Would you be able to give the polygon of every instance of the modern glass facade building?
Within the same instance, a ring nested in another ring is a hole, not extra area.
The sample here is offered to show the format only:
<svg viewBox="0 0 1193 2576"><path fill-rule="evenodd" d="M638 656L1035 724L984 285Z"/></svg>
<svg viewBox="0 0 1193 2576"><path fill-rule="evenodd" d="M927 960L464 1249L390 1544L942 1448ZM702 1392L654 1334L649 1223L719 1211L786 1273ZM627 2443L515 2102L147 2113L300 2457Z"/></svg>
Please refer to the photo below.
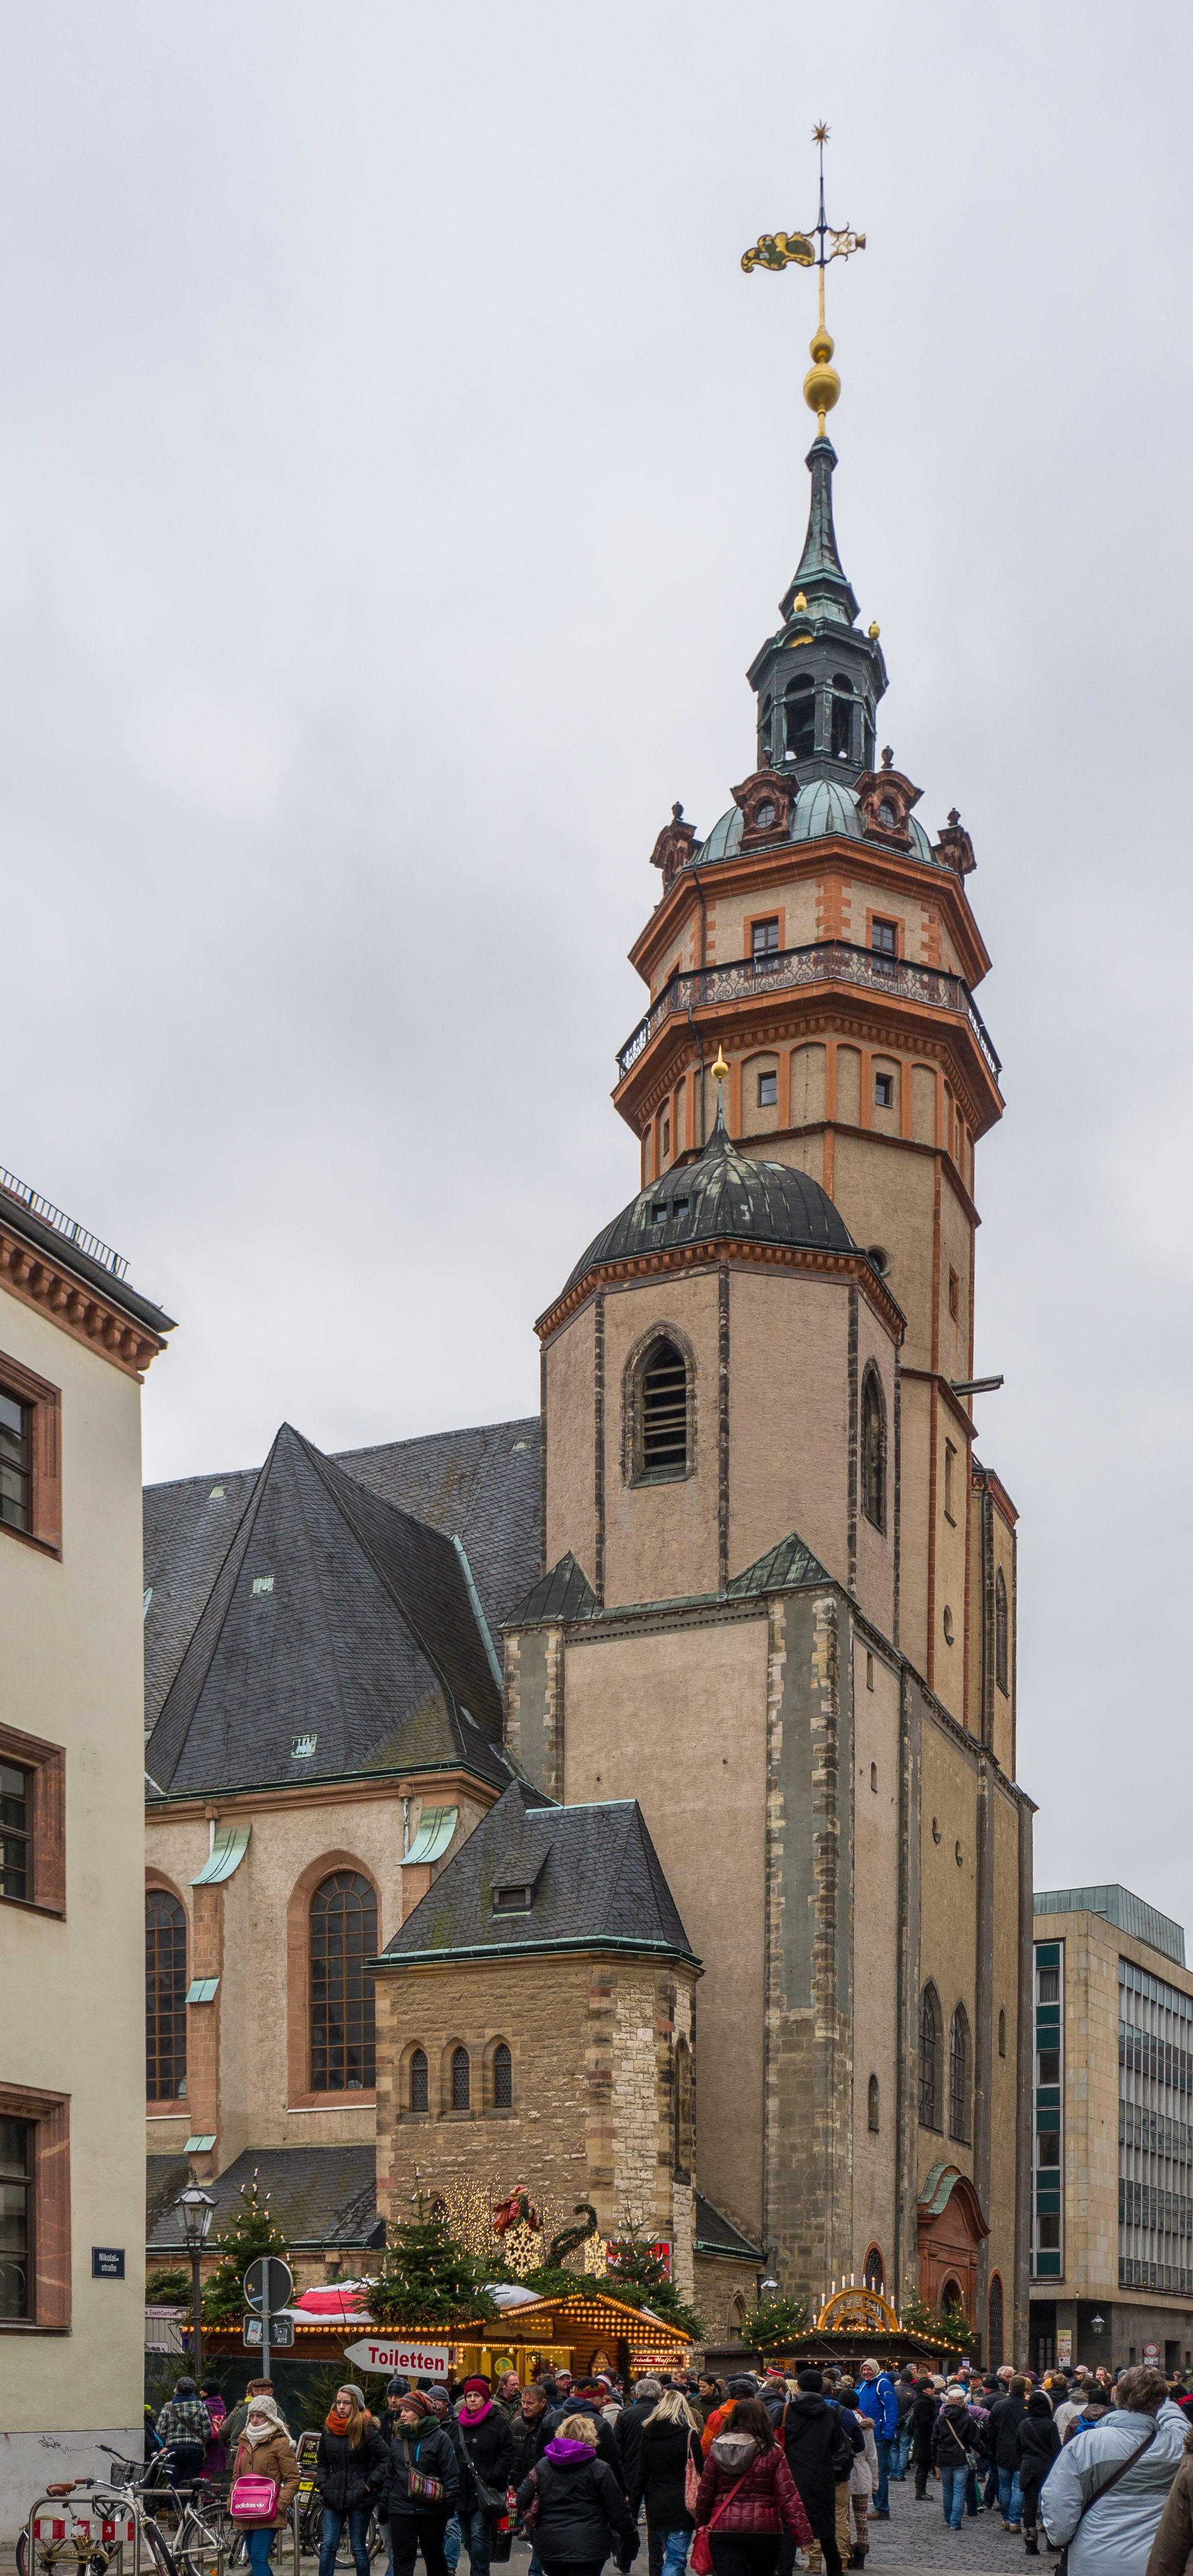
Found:
<svg viewBox="0 0 1193 2576"><path fill-rule="evenodd" d="M1167 2368L1187 2367L1193 2354L1193 1976L1185 1969L1183 1929L1125 1889L1113 1886L1047 1891L1035 1896L1033 2117L1030 2363L1042 2368L1054 2359L1121 2364L1154 2359Z"/></svg>

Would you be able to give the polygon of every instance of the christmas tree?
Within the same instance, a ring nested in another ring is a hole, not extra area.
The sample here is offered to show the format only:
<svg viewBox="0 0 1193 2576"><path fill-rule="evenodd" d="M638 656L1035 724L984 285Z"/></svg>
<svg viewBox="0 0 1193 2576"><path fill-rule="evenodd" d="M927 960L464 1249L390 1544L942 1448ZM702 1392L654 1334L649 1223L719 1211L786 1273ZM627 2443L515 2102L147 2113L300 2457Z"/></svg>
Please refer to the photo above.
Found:
<svg viewBox="0 0 1193 2576"><path fill-rule="evenodd" d="M269 2194L260 2192L256 2167L249 2183L242 2185L230 2213L231 2223L215 2246L222 2258L216 2271L202 2288L202 2317L205 2325L237 2324L247 2312L242 2280L251 2261L263 2255L289 2256L286 2241L269 2212Z"/></svg>
<svg viewBox="0 0 1193 2576"><path fill-rule="evenodd" d="M386 2329L449 2327L458 2322L495 2318L499 2312L482 2287L485 2275L472 2253L449 2234L445 2214L439 2204L425 2205L420 2192L415 2221L390 2226L387 2261L380 2277L369 2287L368 2300L373 2322Z"/></svg>
<svg viewBox="0 0 1193 2576"><path fill-rule="evenodd" d="M699 2316L681 2300L662 2261L653 2251L641 2223L630 2220L611 2244L603 2284L609 2295L639 2309L646 2307L700 2340L705 2329Z"/></svg>

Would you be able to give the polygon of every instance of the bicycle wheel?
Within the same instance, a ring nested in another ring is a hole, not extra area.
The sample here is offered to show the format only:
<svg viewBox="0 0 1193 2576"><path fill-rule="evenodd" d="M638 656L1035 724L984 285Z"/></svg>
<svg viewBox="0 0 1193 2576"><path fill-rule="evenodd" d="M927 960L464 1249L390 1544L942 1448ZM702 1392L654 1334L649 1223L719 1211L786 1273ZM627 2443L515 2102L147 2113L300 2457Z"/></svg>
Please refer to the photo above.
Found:
<svg viewBox="0 0 1193 2576"><path fill-rule="evenodd" d="M29 2576L28 2530L23 2527L16 2541L15 2553L17 2576Z"/></svg>
<svg viewBox="0 0 1193 2576"><path fill-rule="evenodd" d="M142 2547L147 2554L158 2576L176 2576L172 2553L156 2521L152 2517L146 2516L142 2519L141 2532Z"/></svg>

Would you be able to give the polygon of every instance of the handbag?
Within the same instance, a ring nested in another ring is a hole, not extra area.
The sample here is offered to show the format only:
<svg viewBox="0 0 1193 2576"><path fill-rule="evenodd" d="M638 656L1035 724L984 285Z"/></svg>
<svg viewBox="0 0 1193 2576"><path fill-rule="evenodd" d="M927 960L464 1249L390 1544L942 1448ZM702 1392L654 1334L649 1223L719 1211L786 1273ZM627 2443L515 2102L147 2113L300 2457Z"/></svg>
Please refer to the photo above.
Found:
<svg viewBox="0 0 1193 2576"><path fill-rule="evenodd" d="M228 2510L233 2520L250 2525L272 2524L276 2515L279 2492L278 2482L270 2477L248 2474L235 2478L230 2493Z"/></svg>
<svg viewBox="0 0 1193 2576"><path fill-rule="evenodd" d="M714 2566L709 2535L741 2486L749 2476L755 2463L752 2459L746 2469L714 2509L708 2524L697 2527L691 2549L689 2564L693 2576L713 2576Z"/></svg>
<svg viewBox="0 0 1193 2576"><path fill-rule="evenodd" d="M507 2510L507 2495L505 2490L492 2487L473 2466L473 2478L475 2487L477 2506L486 2513L501 2517Z"/></svg>
<svg viewBox="0 0 1193 2576"><path fill-rule="evenodd" d="M690 2436L685 2468L684 2499L685 2509L694 2519L702 2473L697 2467L692 2453Z"/></svg>
<svg viewBox="0 0 1193 2576"><path fill-rule="evenodd" d="M444 2481L433 2474L421 2472L416 2466L411 2466L408 2442L403 2438L402 2449L407 2469L407 2490L409 2498L431 2503L441 2502L444 2495Z"/></svg>
<svg viewBox="0 0 1193 2576"><path fill-rule="evenodd" d="M1069 2548L1088 2511L1120 2481L1156 2438L1158 2426L1153 2422L1143 2441L1119 2465L1082 2507L1074 2532L1063 2546L1057 2564L1059 2576L1067 2576Z"/></svg>

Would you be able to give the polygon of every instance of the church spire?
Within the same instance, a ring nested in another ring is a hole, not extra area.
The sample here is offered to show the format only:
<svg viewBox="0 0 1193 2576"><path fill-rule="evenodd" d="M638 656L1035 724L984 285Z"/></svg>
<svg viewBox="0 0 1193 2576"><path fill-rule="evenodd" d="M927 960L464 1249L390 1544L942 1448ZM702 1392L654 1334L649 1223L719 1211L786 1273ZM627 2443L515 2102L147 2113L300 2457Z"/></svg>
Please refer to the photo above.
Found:
<svg viewBox="0 0 1193 2576"><path fill-rule="evenodd" d="M832 474L838 460L828 436L818 435L806 459L812 482L809 516L803 551L796 571L780 604L782 616L789 621L801 593L803 606L811 611L820 610L852 625L859 613L857 600L841 563L833 520Z"/></svg>

